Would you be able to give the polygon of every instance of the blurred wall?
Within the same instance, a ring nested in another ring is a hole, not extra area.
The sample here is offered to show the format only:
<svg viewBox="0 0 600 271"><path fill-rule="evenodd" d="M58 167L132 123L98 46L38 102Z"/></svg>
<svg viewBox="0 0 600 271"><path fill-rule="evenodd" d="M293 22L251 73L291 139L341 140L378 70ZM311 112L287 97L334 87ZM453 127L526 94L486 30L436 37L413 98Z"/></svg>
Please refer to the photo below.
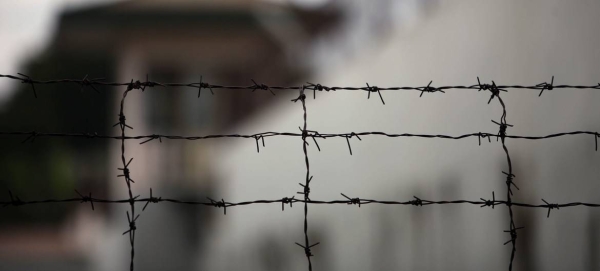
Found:
<svg viewBox="0 0 600 271"><path fill-rule="evenodd" d="M598 82L600 39L596 37L600 4L595 1L440 1L435 10L410 31L392 30L387 40L367 54L359 55L339 69L325 71L309 81L330 86L402 86L425 86L433 79L432 85L474 85L478 76L485 83L534 85L555 78L554 83L594 85ZM386 270L393 269L428 270L506 270L510 257L510 245L501 245L511 237L503 231L509 228L508 211L505 206L482 208L470 205L415 206L373 206L309 205L309 234L311 242L322 242L312 249L314 270ZM491 198L493 190L498 200L506 197L505 176L500 172L508 169L500 142L483 140L479 147L477 138L454 140L364 136L361 141L351 138L352 157L344 138L319 140L320 153L310 140L311 200L344 200L340 193L359 198L406 201L414 198L439 200ZM497 133L499 127L490 121L499 119L503 111L495 99L488 105L489 93L472 90L452 90L445 93L425 93L421 99L416 91L382 91L385 105L375 96L368 100L367 93L350 91L318 92L315 99L307 92L308 129L324 133L341 133L374 131L456 135L477 132ZM293 243L302 241L303 211L300 205L281 211L278 204L232 208L219 221L209 245L211 253L205 256L207 270L306 270L305 253ZM515 190L514 201L542 204L541 197L550 202L598 202L598 157L592 136L571 136L539 141L508 139L507 146L513 160L515 182L521 190ZM526 226L518 235L514 270L595 270L598 266L598 211L592 208L577 207L554 210L546 219L547 209L514 208L516 226ZM234 140L214 146L213 152L219 157L218 174L223 179L221 197L231 202L290 197L303 189L296 183L304 181L305 170L301 139L292 137L272 137L265 140L266 145L257 155L253 141ZM598 130L598 118L593 114L600 95L594 90L551 90L538 97L539 90L510 90L501 94L507 106L508 135L539 135L580 130ZM296 131L302 124L302 105L288 102L270 108L231 132ZM261 245L274 243L277 248L263 253L281 259L273 269L268 260L260 261ZM298 93L289 93L290 100Z"/></svg>

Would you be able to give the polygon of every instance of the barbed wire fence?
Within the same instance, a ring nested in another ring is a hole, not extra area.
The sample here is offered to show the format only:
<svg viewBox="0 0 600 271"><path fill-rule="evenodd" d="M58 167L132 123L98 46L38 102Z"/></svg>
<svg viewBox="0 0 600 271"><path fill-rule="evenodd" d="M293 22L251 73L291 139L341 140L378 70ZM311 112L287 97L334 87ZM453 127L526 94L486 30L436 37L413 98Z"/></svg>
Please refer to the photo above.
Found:
<svg viewBox="0 0 600 271"><path fill-rule="evenodd" d="M361 205L372 204L424 206L428 205L467 204L493 208L498 205L506 205L510 221L508 230L503 231L509 234L509 240L504 243L512 245L508 270L512 270L516 251L517 231L525 227L517 227L513 214L513 207L536 208L548 209L547 217L553 209L579 206L600 207L600 203L573 202L565 203L550 203L541 198L542 204L516 202L512 200L513 188L519 189L515 183L511 158L506 143L506 139L540 140L571 135L591 135L594 139L596 152L598 148L599 131L574 131L538 136L507 135L507 129L513 126L507 122L506 105L500 94L508 89L523 89L540 90L538 96L555 89L600 89L600 82L596 85L554 85L554 75L551 81L529 86L517 85L497 85L493 80L491 84L482 84L478 77L477 84L471 85L433 87L431 82L423 87L378 87L367 84L363 87L340 87L309 83L299 86L272 86L256 83L246 86L230 86L205 83L200 75L199 83L162 83L150 81L133 81L121 83L103 81L103 79L74 79L36 80L19 72L18 76L0 74L0 78L7 78L31 85L35 99L38 96L34 85L55 84L79 84L81 88L90 87L98 93L96 86L126 87L121 99L118 122L112 126L120 129L120 136L106 135L86 132L76 133L44 133L33 131L0 131L0 136L27 136L21 143L32 142L39 137L69 137L93 139L115 139L121 141L121 157L122 167L117 169L123 172L117 177L123 177L127 186L129 198L125 199L109 199L93 198L91 191L86 196L75 189L76 197L61 199L49 199L26 201L9 191L10 200L0 201L2 207L71 202L89 203L94 211L94 203L121 204L130 204L130 211L126 211L128 228L122 235L129 234L131 248L130 263L130 270L134 271L135 240L136 222L140 215L135 212L135 203L145 203L142 212L152 203L168 202L182 204L198 205L222 208L225 216L227 208L257 204L281 204L282 212L287 204L297 203L304 204L304 241L294 243L303 249L308 263L308 271L312 270L311 258L313 255L311 249L320 242L310 243L308 231L308 205L330 204ZM439 139L461 139L477 137L480 146L482 138L489 141L493 138L500 142L506 157L508 172L502 171L506 179L506 200L496 199L494 190L491 199L437 201L415 197L407 201L389 201L351 197L341 193L344 199L332 200L310 200L310 185L313 178L311 174L308 153L309 137L320 152L317 139L336 138L345 138L351 156L352 150L349 139L372 135L390 137L413 137ZM252 139L256 141L257 152L260 152L260 140L264 148L264 139L276 136L301 137L302 141L306 172L304 184L300 183L302 198L287 197L238 202L220 201L208 198L208 201L188 201L154 196L151 187L149 197L133 196L131 172L129 168L133 158L126 159L125 140L141 140L140 145L156 139L183 140L197 140L217 138L241 138ZM372 93L377 93L383 105L386 105L381 91L418 91L421 98L424 93L444 93L448 90L462 90L488 91L490 95L488 105L495 99L501 104L502 113L498 121L491 120L500 127L497 133L476 132L460 135L413 134L409 133L395 134L376 131L329 134L307 129L308 116L306 102L306 91L313 90L313 99L316 99L316 93L324 91L366 91L368 100ZM186 87L198 89L198 98L200 98L202 90L209 90L213 95L215 90L262 90L275 94L272 90L283 90L298 91L300 96L290 101L302 103L303 123L299 133L289 132L265 132L254 134L226 134L195 136L166 135L156 134L130 136L125 132L133 127L127 124L124 112L125 102L128 93L135 90L143 91L153 87Z"/></svg>

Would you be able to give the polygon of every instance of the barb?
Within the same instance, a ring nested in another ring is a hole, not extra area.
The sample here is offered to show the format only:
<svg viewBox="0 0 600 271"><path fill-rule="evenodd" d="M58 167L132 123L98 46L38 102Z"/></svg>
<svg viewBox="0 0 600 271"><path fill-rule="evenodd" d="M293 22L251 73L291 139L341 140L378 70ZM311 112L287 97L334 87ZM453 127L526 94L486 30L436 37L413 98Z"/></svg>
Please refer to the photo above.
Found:
<svg viewBox="0 0 600 271"><path fill-rule="evenodd" d="M88 75L86 74L80 83L81 85L80 92L83 92L83 88L87 86L91 87L96 93L100 93L96 87L94 86L93 82L97 81L104 80L104 78L95 78L90 80L88 79Z"/></svg>
<svg viewBox="0 0 600 271"><path fill-rule="evenodd" d="M554 76L552 76L551 83L549 84L545 82L540 84L536 85L537 87L541 87L541 90L538 96L539 97L541 96L544 90L553 90L554 87L553 86Z"/></svg>
<svg viewBox="0 0 600 271"><path fill-rule="evenodd" d="M314 256L311 251L310 249L315 246L321 243L319 243L319 242L309 246L302 245L296 242L295 244L303 248L305 252L306 257L309 259L310 259L310 257Z"/></svg>
<svg viewBox="0 0 600 271"><path fill-rule="evenodd" d="M358 139L362 141L362 140L356 133L352 132L349 134L347 134L342 137L345 137L346 139L349 150L351 156L352 155L352 151L349 139L353 137L357 137Z"/></svg>
<svg viewBox="0 0 600 271"><path fill-rule="evenodd" d="M419 198L415 196L412 196L416 199L414 200L409 201L410 204L416 206L423 206L423 201Z"/></svg>
<svg viewBox="0 0 600 271"><path fill-rule="evenodd" d="M291 209L292 207L293 202L295 202L295 196L293 196L290 198L286 197L282 198L281 202L282 204L282 211L284 211L284 208L285 204L289 204Z"/></svg>
<svg viewBox="0 0 600 271"><path fill-rule="evenodd" d="M250 80L254 83L252 91L253 93L256 89L260 89L268 91L274 96L275 96L275 94L271 89L270 87L264 84L260 84L256 83L253 79Z"/></svg>
<svg viewBox="0 0 600 271"><path fill-rule="evenodd" d="M492 122L500 126L499 131L497 135L497 140L500 139L501 139L503 143L506 137L507 137L506 133L507 127L512 127L514 126L509 124L503 123L501 120L501 123L495 122L497 121L492 120Z"/></svg>
<svg viewBox="0 0 600 271"><path fill-rule="evenodd" d="M203 88L208 88L210 91L212 96L214 93L212 88L209 84L205 83L203 83L203 78L204 77L200 76L200 82L199 82L197 87L198 89L198 98L200 98L201 94L202 87Z"/></svg>
<svg viewBox="0 0 600 271"><path fill-rule="evenodd" d="M222 198L221 201L216 201L212 199L207 197L210 201L211 205L213 205L215 207L220 208L222 207L224 211L224 215L226 215L226 209L227 205L225 201Z"/></svg>
<svg viewBox="0 0 600 271"><path fill-rule="evenodd" d="M516 228L513 226L512 225L510 230L505 230L504 232L510 233L510 235L511 239L505 242L504 245L508 244L509 243L515 243L517 238L517 230L523 229L525 227L520 227ZM511 261L511 266L509 270L512 268L512 263Z"/></svg>
<svg viewBox="0 0 600 271"><path fill-rule="evenodd" d="M138 218L139 218L139 213L132 221L129 214L129 211L127 211L127 217L129 225L129 229L122 234L123 235L130 233L130 238L133 242L133 237L135 233L134 233L137 228L135 223Z"/></svg>
<svg viewBox="0 0 600 271"><path fill-rule="evenodd" d="M263 141L262 142L262 146L265 147L264 136L262 135L256 135L252 136L254 137L256 141L257 153L259 153L259 140Z"/></svg>
<svg viewBox="0 0 600 271"><path fill-rule="evenodd" d="M494 208L494 206L498 204L497 203L495 199L495 193L493 190L492 195L493 195L492 200L486 200L482 198L480 198L483 202L483 204L479 207L491 206L493 210Z"/></svg>
<svg viewBox="0 0 600 271"><path fill-rule="evenodd" d="M123 174L119 175L116 176L119 177L125 177L125 179L127 183L134 182L131 178L130 175L130 171L128 167L131 162L132 162L133 158L131 158L125 165L123 168L117 168L122 171L123 171Z"/></svg>
<svg viewBox="0 0 600 271"><path fill-rule="evenodd" d="M547 218L549 218L550 212L554 208L558 210L559 209L559 205L557 204L551 204L546 201L547 200L541 199L544 203L546 203L548 209Z"/></svg>
<svg viewBox="0 0 600 271"><path fill-rule="evenodd" d="M422 97L423 93L428 92L432 93L435 92L440 92L445 93L442 89L438 88L435 88L430 86L432 82L431 80L425 88L424 86L421 90L420 89L421 93L419 97Z"/></svg>
<svg viewBox="0 0 600 271"><path fill-rule="evenodd" d="M506 175L506 184L508 188L508 192L509 192L511 196L513 194L511 188L511 186L513 186L518 190L520 190L513 181L513 178L516 177L514 174L509 173L502 171L502 173Z"/></svg>
<svg viewBox="0 0 600 271"><path fill-rule="evenodd" d="M24 74L20 73L17 74L21 76L24 78L16 78L16 77L13 79L20 79L22 84L23 83L30 84L32 88L34 95L35 98L37 98L37 95L35 87L35 81L33 80L28 76Z"/></svg>
<svg viewBox="0 0 600 271"><path fill-rule="evenodd" d="M477 77L479 90L477 91L486 90L487 90L491 92L491 95L489 100L488 101L488 105L492 101L494 97L498 97L499 98L500 91L502 91L506 92L508 91L502 88L508 88L504 86L497 86L495 82L492 79L492 84L484 84L482 85L479 79L479 77Z"/></svg>
<svg viewBox="0 0 600 271"><path fill-rule="evenodd" d="M361 202L360 198L356 197L358 198L351 198L342 193L341 194L341 195L348 199L348 205L354 205L358 204L359 208L361 207Z"/></svg>
<svg viewBox="0 0 600 271"><path fill-rule="evenodd" d="M376 86L372 86L372 87L367 83L366 82L368 94L368 99L370 99L370 96L371 92L377 92L381 100L383 105L385 105L385 103L381 94L380 89Z"/></svg>
<svg viewBox="0 0 600 271"><path fill-rule="evenodd" d="M91 196L91 191L88 196L83 196L79 191L75 190L75 191L81 198L81 203L90 202L92 210L94 210L93 200Z"/></svg>
<svg viewBox="0 0 600 271"><path fill-rule="evenodd" d="M480 145L481 147L481 138L485 138L487 137L490 144L491 142L491 138L489 134L484 134L480 132L479 132L477 136L478 136L479 147Z"/></svg>
<svg viewBox="0 0 600 271"><path fill-rule="evenodd" d="M152 192L153 194L152 188L150 188L150 196L147 200L146 203L143 208L142 211L146 211L145 210L149 203L157 203L161 201L162 199L162 197L158 197L158 198L153 197Z"/></svg>

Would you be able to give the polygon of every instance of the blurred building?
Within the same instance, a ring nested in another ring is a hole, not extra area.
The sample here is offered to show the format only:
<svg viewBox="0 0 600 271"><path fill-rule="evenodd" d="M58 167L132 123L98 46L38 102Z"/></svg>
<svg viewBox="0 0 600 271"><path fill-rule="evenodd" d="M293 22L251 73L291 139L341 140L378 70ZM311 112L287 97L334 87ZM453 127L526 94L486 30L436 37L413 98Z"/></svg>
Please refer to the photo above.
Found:
<svg viewBox="0 0 600 271"><path fill-rule="evenodd" d="M433 79L432 86L455 85L476 85L478 75L485 83L532 85L549 81L555 76L554 83L595 85L599 77L600 39L595 35L600 4L590 1L535 1L529 2L441 1L432 12L421 13L419 22L408 28L393 28L376 44L346 61L340 68L323 71L309 81L329 86L403 86L425 86ZM313 270L507 270L510 257L510 245L502 246L511 237L505 231L509 228L508 209L504 206L482 208L472 205L391 206L368 205L353 206L309 204L308 225L311 243L321 242L313 250ZM350 138L351 156L345 138L318 139L320 152L310 139L311 200L346 200L340 194L367 199L407 201L416 196L422 199L443 200L493 198L506 200L505 172L508 164L499 141L473 138L460 140L403 138L364 136ZM367 93L354 91L316 92L316 100L308 92L307 107L308 129L322 133L342 133L376 131L399 134L406 133L459 135L480 132L497 133L499 127L490 121L499 119L503 108L494 100L488 105L490 93L473 90L452 90L445 93L421 93L414 91L382 91L384 106L377 96L367 99ZM209 240L211 252L206 263L208 270L305 270L307 265L304 251L293 243L303 241L303 207L296 206L281 211L278 205L232 209ZM513 201L544 205L542 198L549 202L598 202L598 153L594 151L594 136L571 136L538 141L507 139L519 190L514 189ZM547 215L548 210L513 207L516 225L526 227L519 231L514 270L598 270L598 211L594 208L562 208ZM271 137L258 155L248 141L234 141L216 147L217 172L223 179L223 198L233 201L290 197L303 188L296 184L304 182L305 174L301 139ZM579 130L598 131L598 118L594 115L600 95L594 90L554 90L538 96L539 90L511 90L501 94L507 106L508 135L540 135ZM302 107L289 101L267 109L234 130L240 133L263 131L296 131L302 123ZM263 246L278 247L277 256L260 258ZM366 6L356 5L358 14ZM344 51L336 45L331 51Z"/></svg>
<svg viewBox="0 0 600 271"><path fill-rule="evenodd" d="M30 64L27 74L35 78L102 78L106 81L148 80L162 82L204 82L233 85L251 85L253 81L275 85L285 85L304 80L309 71L307 59L313 40L336 22L335 13L299 10L289 6L251 1L131 1L67 12L61 17L56 36L47 52ZM63 209L60 217L42 225L30 211L13 207L15 222L5 221L7 237L1 235L2 264L0 270L120 270L128 267L130 244L122 234L127 229L126 206L112 205L96 206L95 212L84 204ZM262 90L247 93L220 91L212 95L211 90L203 89L200 97L197 89L156 87L130 93L125 103L126 122L134 128L127 134L203 135L221 133L281 99L283 95ZM161 143L157 140L140 145L133 141L126 142L126 156L134 158L131 167L134 194L147 196L151 187L155 195L171 198L202 201L218 192L220 179L212 171L212 155L208 150L209 142L173 140ZM114 134L118 130L106 128L118 121L118 104L125 89L96 87L99 94L88 88L73 87L73 92L61 84L39 90L39 98L31 103L31 91L24 89L16 95L2 119L3 128L45 131L82 131ZM136 236L136 270L193 270L197 265L195 254L202 253L205 237L211 230L213 218L209 209L165 204L149 206L141 215ZM62 198L74 196L73 188L97 198L127 198L127 187L119 176L120 158L120 142L71 142L64 139L64 146L57 151L65 158L64 166L69 173L60 176L62 192L51 194L31 188L34 180L14 173L14 181L6 183L6 187L15 190L18 183L28 184L16 194L26 199L55 197ZM32 152L41 153L45 149L36 143L27 146ZM36 164L48 163L57 158L49 155ZM48 139L42 145L50 149L54 139ZM34 217L29 221L18 218L22 216ZM51 192L60 189L47 184ZM23 151L16 145L13 152ZM34 206L49 209L53 206ZM39 124L41 114L45 121ZM6 159L11 156L7 148Z"/></svg>

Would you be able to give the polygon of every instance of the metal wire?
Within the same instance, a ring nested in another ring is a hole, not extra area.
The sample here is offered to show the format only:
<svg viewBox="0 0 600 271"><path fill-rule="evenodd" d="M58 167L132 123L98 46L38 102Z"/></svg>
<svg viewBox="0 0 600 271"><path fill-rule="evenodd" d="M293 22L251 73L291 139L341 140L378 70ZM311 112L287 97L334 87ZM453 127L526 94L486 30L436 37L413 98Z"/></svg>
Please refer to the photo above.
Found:
<svg viewBox="0 0 600 271"><path fill-rule="evenodd" d="M162 83L149 81L147 76L145 82L132 80L124 83L106 82L101 79L88 79L87 75L82 79L70 79L36 80L24 74L16 75L0 75L1 77L19 81L31 85L34 97L38 96L34 85L78 83L82 88L88 86L99 92L95 86L126 86L121 100L118 122L112 126L120 126L120 136L108 135L100 135L96 133L68 133L25 131L0 131L0 136L27 136L21 143L32 142L39 137L68 137L92 139L115 139L121 141L121 148L122 174L117 177L123 177L127 186L129 198L117 200L94 198L90 192L86 196L75 190L78 197L59 199L50 199L23 201L9 190L10 201L0 201L2 207L41 204L74 202L89 203L94 211L94 203L117 204L126 203L130 205L131 215L126 211L129 227L123 234L129 233L131 249L130 271L134 270L133 260L134 256L136 221L139 217L135 212L135 203L144 203L143 212L150 203L168 202L178 204L200 205L222 208L225 215L227 208L257 204L281 204L282 212L287 204L304 203L304 242L295 244L302 248L307 258L308 270L312 271L312 248L320 243L310 243L308 232L308 206L323 204L363 205L372 204L425 206L430 205L467 204L493 208L497 205L507 206L510 220L509 229L504 231L511 236L505 244L511 243L511 252L508 270L512 270L516 249L517 231L524 228L516 226L513 214L513 207L548 209L548 218L552 209L581 206L590 207L600 207L599 203L574 202L562 203L550 203L542 199L543 204L538 204L512 201L513 187L519 190L514 181L512 162L506 143L507 138L516 139L539 140L572 135L593 135L596 152L598 148L597 140L600 134L594 131L572 131L539 136L508 135L506 130L513 125L508 124L506 106L499 94L510 89L527 89L540 90L538 96L555 89L600 89L600 83L595 85L554 85L554 76L551 81L529 86L511 85L482 84L477 77L477 84L472 85L432 87L432 80L424 87L382 87L372 86L367 83L365 87L350 87L328 86L310 83L300 86L270 86L252 81L253 85L243 86L231 86L208 84L201 79L196 83ZM506 177L506 200L497 200L493 191L492 199L439 201L422 199L415 196L409 201L389 201L351 197L341 193L344 199L323 201L310 199L310 184L313 178L310 174L307 139L311 138L320 152L317 139L338 138L345 138L351 156L352 150L349 139L355 137L361 141L361 136L410 137L437 139L461 139L477 137L480 146L483 138L500 140L507 162L508 172L502 172ZM218 201L210 198L206 201L188 201L153 196L152 187L148 198L133 197L131 172L129 166L134 158L126 159L125 140L141 140L140 145L156 139L185 140L197 140L221 138L247 138L256 140L257 152L260 152L259 141L264 145L265 138L276 136L301 137L302 141L306 172L304 184L300 183L302 199L298 199L294 196L268 200L264 199L240 202ZM425 134L412 134L408 133L396 134L376 131L340 133L321 133L307 129L307 121L306 90L312 90L314 100L318 91L334 91L343 90L366 91L369 99L372 92L377 92L382 104L386 105L381 91L411 90L420 92L419 98L425 93L444 92L461 89L483 91L491 93L488 104L495 98L501 104L502 112L499 121L491 120L500 127L497 133L476 132L461 135ZM138 89L143 92L148 87L188 87L197 89L200 98L202 89L209 89L213 95L215 90L263 90L275 95L272 90L299 90L299 96L293 102L301 102L303 113L303 123L299 133L287 132L265 132L254 134L226 134L195 136L165 135L157 134L132 136L125 133L127 129L134 129L126 123L126 118L124 114L125 100L129 92Z"/></svg>

